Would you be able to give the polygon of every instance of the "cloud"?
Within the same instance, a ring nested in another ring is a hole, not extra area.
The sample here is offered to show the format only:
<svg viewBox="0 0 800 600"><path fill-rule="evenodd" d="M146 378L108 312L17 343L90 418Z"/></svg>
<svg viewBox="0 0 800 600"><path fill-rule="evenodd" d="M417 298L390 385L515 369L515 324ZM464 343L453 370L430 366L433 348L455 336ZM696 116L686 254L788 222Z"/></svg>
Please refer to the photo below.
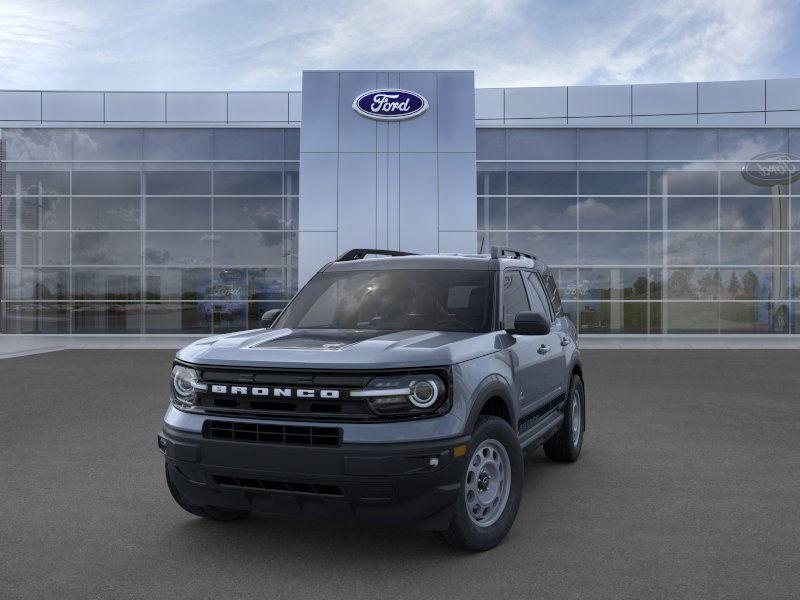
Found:
<svg viewBox="0 0 800 600"><path fill-rule="evenodd" d="M556 3L543 0L470 0L430 2L426 0L361 0L300 0L293 2L142 0L136 4L98 3L81 0L65 3L7 0L0 7L0 87L131 89L299 89L302 69L417 69L450 68L475 69L478 86L561 85L709 80L794 76L796 49L793 32L797 30L800 7L786 0L679 0L608 2L598 0Z"/></svg>

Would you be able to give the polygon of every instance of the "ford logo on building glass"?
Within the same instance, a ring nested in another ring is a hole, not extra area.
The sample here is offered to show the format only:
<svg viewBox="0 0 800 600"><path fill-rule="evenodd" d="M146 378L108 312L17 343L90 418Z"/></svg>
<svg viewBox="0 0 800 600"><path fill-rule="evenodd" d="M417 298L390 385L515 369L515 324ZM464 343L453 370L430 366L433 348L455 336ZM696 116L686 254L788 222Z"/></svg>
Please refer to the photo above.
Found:
<svg viewBox="0 0 800 600"><path fill-rule="evenodd" d="M750 183L761 186L786 185L800 179L800 156L783 152L772 152L758 155L747 162L742 168L742 176Z"/></svg>
<svg viewBox="0 0 800 600"><path fill-rule="evenodd" d="M397 89L381 89L367 92L362 94L355 99L352 106L355 111L364 116L372 119L388 121L396 121L410 118L420 115L428 109L428 102L423 96L409 91Z"/></svg>

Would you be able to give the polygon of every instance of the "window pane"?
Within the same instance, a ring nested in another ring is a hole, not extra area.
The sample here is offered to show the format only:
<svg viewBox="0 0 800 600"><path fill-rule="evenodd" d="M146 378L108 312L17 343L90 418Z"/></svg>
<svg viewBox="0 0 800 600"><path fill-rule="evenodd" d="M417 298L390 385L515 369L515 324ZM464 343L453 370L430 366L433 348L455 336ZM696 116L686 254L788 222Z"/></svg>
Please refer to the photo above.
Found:
<svg viewBox="0 0 800 600"><path fill-rule="evenodd" d="M145 187L147 195L209 195L211 191L211 173L207 171L151 171L145 173Z"/></svg>
<svg viewBox="0 0 800 600"><path fill-rule="evenodd" d="M580 233L580 248L579 265L613 265L646 264L648 253L648 238L646 233Z"/></svg>
<svg viewBox="0 0 800 600"><path fill-rule="evenodd" d="M788 152L788 129L741 129L727 128L719 130L719 146L720 160L750 160L760 154L771 152Z"/></svg>
<svg viewBox="0 0 800 600"><path fill-rule="evenodd" d="M214 194L260 195L282 195L282 170L264 171L251 170L243 171L218 171L214 175Z"/></svg>
<svg viewBox="0 0 800 600"><path fill-rule="evenodd" d="M740 232L722 232L720 236L720 248L721 264L740 265L758 265L771 264L773 260L773 245L784 246L788 243L788 233Z"/></svg>
<svg viewBox="0 0 800 600"><path fill-rule="evenodd" d="M577 265L577 235L573 233L551 233L525 232L523 233L509 233L508 238L508 243L503 243L499 245L508 245L531 253L543 260L549 265ZM489 243L494 244L499 243L503 240L488 240L484 250L488 250Z"/></svg>
<svg viewBox="0 0 800 600"><path fill-rule="evenodd" d="M214 129L214 136L215 149L214 158L220 160L282 160L284 156L284 129L243 129L233 128L231 129Z"/></svg>
<svg viewBox="0 0 800 600"><path fill-rule="evenodd" d="M288 160L299 160L300 136L300 128L288 128L284 130L284 142L285 146L284 154L284 158Z"/></svg>
<svg viewBox="0 0 800 600"><path fill-rule="evenodd" d="M11 168L18 167L18 165L8 165L9 171L3 176L3 194L16 194L18 190L20 194L36 196L43 195L66 195L70 193L69 174L66 170L52 171L30 171L10 172ZM42 168L38 164L36 168Z"/></svg>
<svg viewBox="0 0 800 600"><path fill-rule="evenodd" d="M788 217L788 197L733 197L720 199L721 223L721 229L785 229L789 228Z"/></svg>
<svg viewBox="0 0 800 600"><path fill-rule="evenodd" d="M73 270L72 283L72 291L74 300L137 300L141 298L141 274L138 268L101 268L85 269L77 268Z"/></svg>
<svg viewBox="0 0 800 600"><path fill-rule="evenodd" d="M211 265L212 235L205 233L169 232L161 233L155 233L147 232L146 237L145 260L148 265Z"/></svg>
<svg viewBox="0 0 800 600"><path fill-rule="evenodd" d="M138 195L140 191L140 175L138 171L74 171L72 175L72 194L98 195Z"/></svg>
<svg viewBox="0 0 800 600"><path fill-rule="evenodd" d="M299 163L284 163L284 188L283 193L287 195L295 195L299 194Z"/></svg>
<svg viewBox="0 0 800 600"><path fill-rule="evenodd" d="M718 233L694 233L668 233L667 238L667 259L670 264L677 265L713 265L718 264Z"/></svg>
<svg viewBox="0 0 800 600"><path fill-rule="evenodd" d="M679 195L718 195L718 171L686 170L652 170L650 174L650 193L660 195L664 194ZM677 165L676 169L681 168Z"/></svg>
<svg viewBox="0 0 800 600"><path fill-rule="evenodd" d="M663 211L664 199L657 197L650 197L649 228L652 229L662 229L663 225Z"/></svg>
<svg viewBox="0 0 800 600"><path fill-rule="evenodd" d="M508 198L509 229L529 229L536 230L559 229L574 230L577 226L577 207L575 198L554 197L550 198Z"/></svg>
<svg viewBox="0 0 800 600"><path fill-rule="evenodd" d="M478 164L477 183L478 195L501 195L506 193L506 179L505 164Z"/></svg>
<svg viewBox="0 0 800 600"><path fill-rule="evenodd" d="M568 129L507 129L508 160L567 160L576 158L576 131Z"/></svg>
<svg viewBox="0 0 800 600"><path fill-rule="evenodd" d="M720 307L720 333L787 333L785 321L781 327L776 326L775 304L763 302L721 302Z"/></svg>
<svg viewBox="0 0 800 600"><path fill-rule="evenodd" d="M521 312L530 310L529 300L520 273L515 271L508 271L504 273L503 286L503 327L508 328L513 328L516 315Z"/></svg>
<svg viewBox="0 0 800 600"><path fill-rule="evenodd" d="M716 197L672 197L668 199L667 221L669 229L678 230L718 229L718 201Z"/></svg>
<svg viewBox="0 0 800 600"><path fill-rule="evenodd" d="M70 130L60 129L3 129L3 140L6 147L6 160L70 160L72 156L72 135Z"/></svg>
<svg viewBox="0 0 800 600"><path fill-rule="evenodd" d="M284 282L284 270L273 268L271 269L247 269L247 300L274 300L278 301L290 299L294 290Z"/></svg>
<svg viewBox="0 0 800 600"><path fill-rule="evenodd" d="M247 328L248 304L244 303L235 303L228 302L224 303L216 303L212 305L213 317L213 331L216 333L222 333L243 330Z"/></svg>
<svg viewBox="0 0 800 600"><path fill-rule="evenodd" d="M767 300L784 299L789 296L788 283L788 270L777 267L764 268L750 267L751 268L721 269L722 287L721 299L726 300Z"/></svg>
<svg viewBox="0 0 800 600"><path fill-rule="evenodd" d="M22 197L20 201L21 205L21 229L68 230L70 221L69 210L70 203L69 198L63 197Z"/></svg>
<svg viewBox="0 0 800 600"><path fill-rule="evenodd" d="M136 160L140 158L141 154L142 132L137 129L75 129L74 134L74 159L79 160Z"/></svg>
<svg viewBox="0 0 800 600"><path fill-rule="evenodd" d="M211 305L203 303L147 303L145 307L145 333L207 333L211 331Z"/></svg>
<svg viewBox="0 0 800 600"><path fill-rule="evenodd" d="M136 265L140 263L140 234L124 232L94 232L90 233L72 233L72 263L78 265Z"/></svg>
<svg viewBox="0 0 800 600"><path fill-rule="evenodd" d="M284 229L286 225L283 220L282 209L283 202L281 198L252 198L218 197L214 199L214 225L217 230L227 229L238 230L248 229L277 230Z"/></svg>
<svg viewBox="0 0 800 600"><path fill-rule="evenodd" d="M72 228L76 230L101 230L140 229L140 197L134 197L74 197L72 201Z"/></svg>
<svg viewBox="0 0 800 600"><path fill-rule="evenodd" d="M703 129L699 130L687 129L650 129L648 133L648 159L653 160L713 160L717 158L717 129Z"/></svg>
<svg viewBox="0 0 800 600"><path fill-rule="evenodd" d="M69 324L70 308L69 304L55 303L7 303L6 308L6 314L2 332L7 333L35 334L39 333L48 334L69 333Z"/></svg>
<svg viewBox="0 0 800 600"><path fill-rule="evenodd" d="M211 199L207 197L153 197L149 196L145 199L146 207L146 229L151 230L211 230Z"/></svg>
<svg viewBox="0 0 800 600"><path fill-rule="evenodd" d="M272 233L215 233L214 238L214 256L215 264L224 265L279 265L284 264L290 254L296 255L294 234Z"/></svg>
<svg viewBox="0 0 800 600"><path fill-rule="evenodd" d="M21 264L26 265L64 265L69 264L69 233L63 232L46 232L44 233L22 233L21 246Z"/></svg>
<svg viewBox="0 0 800 600"><path fill-rule="evenodd" d="M575 171L569 170L548 171L544 170L528 170L524 167L519 165L509 165L508 181L509 189L509 194L518 195L575 195L577 186L577 175Z"/></svg>
<svg viewBox="0 0 800 600"><path fill-rule="evenodd" d="M647 131L642 129L581 129L579 136L579 159L584 160L590 159L603 160L617 159L622 160L643 160L647 158Z"/></svg>
<svg viewBox="0 0 800 600"><path fill-rule="evenodd" d="M12 230L16 229L16 199L12 197L4 197L0 199L0 230Z"/></svg>
<svg viewBox="0 0 800 600"><path fill-rule="evenodd" d="M19 269L19 286L16 281L17 269L6 269L4 273L3 299L35 300L69 300L69 270L65 268L42 268L38 269Z"/></svg>
<svg viewBox="0 0 800 600"><path fill-rule="evenodd" d="M665 302L663 306L663 326L666 333L719 333L719 302L693 302L689 303L679 302Z"/></svg>
<svg viewBox="0 0 800 600"><path fill-rule="evenodd" d="M476 140L477 160L505 160L505 139L506 129L490 129L478 128L476 131Z"/></svg>
<svg viewBox="0 0 800 600"><path fill-rule="evenodd" d="M589 303L581 302L578 306L581 333L647 333L647 302L605 302Z"/></svg>
<svg viewBox="0 0 800 600"><path fill-rule="evenodd" d="M603 229L647 229L647 198L636 198L584 197L579 200L578 207L580 230Z"/></svg>
<svg viewBox="0 0 800 600"><path fill-rule="evenodd" d="M671 300L675 299L686 300L718 300L720 296L720 272L716 269L682 268L684 269L667 269L667 298Z"/></svg>
<svg viewBox="0 0 800 600"><path fill-rule="evenodd" d="M506 214L506 198L503 197L499 198L478 198L478 212L477 217L478 225L478 229L503 230L507 229Z"/></svg>
<svg viewBox="0 0 800 600"><path fill-rule="evenodd" d="M146 289L146 300L200 300L210 298L211 290L211 268L148 268L145 273Z"/></svg>
<svg viewBox="0 0 800 600"><path fill-rule="evenodd" d="M648 281L646 269L584 269L580 269L579 298L587 300L646 300L648 296Z"/></svg>
<svg viewBox="0 0 800 600"><path fill-rule="evenodd" d="M209 160L213 158L212 143L212 130L208 129L144 129L144 143L143 158L147 160Z"/></svg>
<svg viewBox="0 0 800 600"><path fill-rule="evenodd" d="M614 195L618 194L631 195L647 193L647 172L643 171L585 171L581 170L579 178L580 194Z"/></svg>
<svg viewBox="0 0 800 600"><path fill-rule="evenodd" d="M742 164L733 164L727 163L720 166L720 192L724 195L768 195L772 194L773 187L754 184L744 179L742 172Z"/></svg>
<svg viewBox="0 0 800 600"><path fill-rule="evenodd" d="M96 303L94 304L75 304L73 314L73 332L78 333L141 333L143 305L136 303Z"/></svg>

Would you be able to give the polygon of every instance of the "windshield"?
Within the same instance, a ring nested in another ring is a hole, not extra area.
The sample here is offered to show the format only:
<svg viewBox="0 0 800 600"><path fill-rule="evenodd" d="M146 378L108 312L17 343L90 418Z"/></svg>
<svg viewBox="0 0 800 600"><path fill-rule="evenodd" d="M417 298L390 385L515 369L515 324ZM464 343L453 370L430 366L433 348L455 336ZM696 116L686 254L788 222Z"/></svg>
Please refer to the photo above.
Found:
<svg viewBox="0 0 800 600"><path fill-rule="evenodd" d="M296 296L273 326L278 328L367 329L396 331L405 329L447 331L488 332L492 328L494 296L494 272L469 270L370 270L358 271L329 272L317 274Z"/></svg>

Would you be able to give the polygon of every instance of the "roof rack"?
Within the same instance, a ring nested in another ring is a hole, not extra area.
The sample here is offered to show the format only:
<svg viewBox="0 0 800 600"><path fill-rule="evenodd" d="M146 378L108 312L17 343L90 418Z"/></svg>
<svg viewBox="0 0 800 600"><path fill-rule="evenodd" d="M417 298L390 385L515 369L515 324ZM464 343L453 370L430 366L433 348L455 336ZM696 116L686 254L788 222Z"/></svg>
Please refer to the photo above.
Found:
<svg viewBox="0 0 800 600"><path fill-rule="evenodd" d="M497 259L507 257L516 259L525 258L536 260L536 256L530 253L514 248L502 246L491 246L491 259Z"/></svg>
<svg viewBox="0 0 800 600"><path fill-rule="evenodd" d="M346 252L339 257L336 262L350 261L363 259L368 255L372 254L376 255L397 257L400 256L410 256L415 255L415 253L400 251L381 249L370 249L359 248L355 249L352 249Z"/></svg>

